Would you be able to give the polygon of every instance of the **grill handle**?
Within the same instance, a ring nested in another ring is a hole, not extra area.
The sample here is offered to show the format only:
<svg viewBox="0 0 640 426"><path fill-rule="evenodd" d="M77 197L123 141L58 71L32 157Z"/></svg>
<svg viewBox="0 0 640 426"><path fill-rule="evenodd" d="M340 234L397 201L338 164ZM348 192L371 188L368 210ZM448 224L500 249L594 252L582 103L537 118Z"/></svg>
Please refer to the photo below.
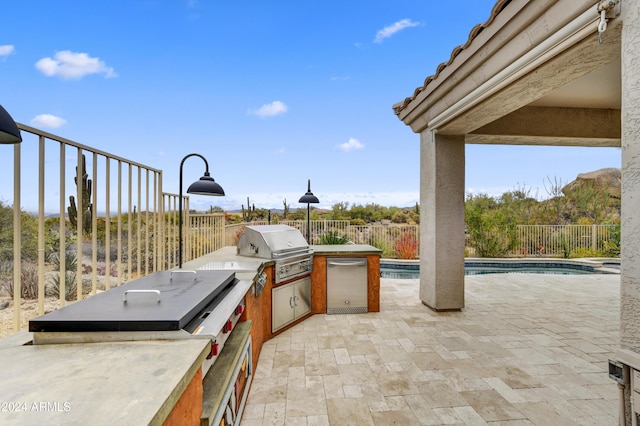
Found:
<svg viewBox="0 0 640 426"><path fill-rule="evenodd" d="M174 278L174 274L193 274L193 278L194 282L197 278L197 276L196 271L190 270L178 270L174 271L171 271L170 274L170 280L172 281Z"/></svg>
<svg viewBox="0 0 640 426"><path fill-rule="evenodd" d="M141 293L152 294L156 294L158 304L160 301L160 296L161 292L158 290L146 290L142 289L140 290L126 290L123 294L123 302L126 303L127 301L127 294L130 293Z"/></svg>

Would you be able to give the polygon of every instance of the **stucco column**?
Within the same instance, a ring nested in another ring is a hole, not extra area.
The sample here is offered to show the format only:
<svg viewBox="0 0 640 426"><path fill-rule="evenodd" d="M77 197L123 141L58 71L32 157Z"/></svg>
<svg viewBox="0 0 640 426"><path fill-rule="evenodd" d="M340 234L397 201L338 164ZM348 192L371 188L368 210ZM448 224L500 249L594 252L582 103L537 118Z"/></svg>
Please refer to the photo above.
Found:
<svg viewBox="0 0 640 426"><path fill-rule="evenodd" d="M621 204L622 226L621 314L621 347L640 354L640 213L640 143L640 80L637 73L640 65L640 0L627 0L622 3L622 12L623 24L621 44L622 78L622 113L621 117L622 137L622 200Z"/></svg>
<svg viewBox="0 0 640 426"><path fill-rule="evenodd" d="M622 247L621 256L621 293L620 322L621 348L640 354L640 216L638 212L640 208L640 81L637 76L637 71L640 66L640 52L637 48L640 43L640 0L626 0L622 4L621 67L621 86L622 90L621 121L622 170L621 231ZM631 402L632 390L627 386L624 392L625 425L632 425Z"/></svg>
<svg viewBox="0 0 640 426"><path fill-rule="evenodd" d="M640 353L640 217L638 213L640 209L640 79L638 79L638 70L640 66L640 6L638 1L624 1L622 5L622 97L622 255L620 318L621 327L620 334L622 347Z"/></svg>
<svg viewBox="0 0 640 426"><path fill-rule="evenodd" d="M420 298L425 305L435 310L461 310L464 306L464 199L465 153L464 136L442 136L428 129L421 133L421 167L420 204L421 208L420 241Z"/></svg>

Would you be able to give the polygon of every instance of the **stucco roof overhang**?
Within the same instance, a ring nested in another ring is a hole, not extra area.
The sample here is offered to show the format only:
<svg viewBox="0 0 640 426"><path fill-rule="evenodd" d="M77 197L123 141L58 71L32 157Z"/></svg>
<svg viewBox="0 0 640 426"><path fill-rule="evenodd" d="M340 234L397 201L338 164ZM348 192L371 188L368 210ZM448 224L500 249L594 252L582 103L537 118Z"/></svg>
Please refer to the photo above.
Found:
<svg viewBox="0 0 640 426"><path fill-rule="evenodd" d="M488 20L471 31L468 41L454 50L449 61L440 65L435 75L427 78L413 95L392 107L399 118L416 132L430 129L442 134L465 135L466 143L489 143L547 145L620 146L620 23L610 19L602 44L598 44L597 23L599 18L594 0L501 0L496 3Z"/></svg>

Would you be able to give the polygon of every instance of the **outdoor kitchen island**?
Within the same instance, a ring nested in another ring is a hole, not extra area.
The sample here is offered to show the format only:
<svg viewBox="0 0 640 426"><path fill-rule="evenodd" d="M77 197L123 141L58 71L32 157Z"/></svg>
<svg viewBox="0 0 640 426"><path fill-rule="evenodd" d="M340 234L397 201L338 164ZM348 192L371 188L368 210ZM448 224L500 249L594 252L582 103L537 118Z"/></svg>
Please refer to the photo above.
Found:
<svg viewBox="0 0 640 426"><path fill-rule="evenodd" d="M237 255L237 247L226 247L184 264L183 270L200 271L221 270L234 273L240 284L233 287L244 294L242 308L233 312L237 321L227 343L218 355L218 361L203 375L203 364L212 353L212 342L207 339L83 342L32 344L35 333L23 332L0 340L0 362L5 368L0 369L0 404L7 408L0 412L0 424L177 424L213 424L218 409L241 402L232 391L239 385L248 391L263 342L314 314L326 312L326 301L322 302L319 295L326 294L326 272L321 272L329 257L340 256L368 258L369 311L379 310L379 250L371 246L348 245L344 246L313 246L313 270L309 275L311 283L310 295L312 299L309 311L274 333L272 326L272 291L290 282L276 283L275 260ZM237 424L242 414L241 409L229 424Z"/></svg>
<svg viewBox="0 0 640 426"><path fill-rule="evenodd" d="M276 331L273 331L273 304L272 295L273 291L290 283L292 281L276 282L276 262L272 260L239 255L235 246L228 246L184 264L184 268L197 270L210 268L214 265L218 268L236 268L236 277L242 280L255 280L245 299L245 311L240 320L252 320L251 334L254 369L257 364L260 351L264 342L294 325L315 314L327 314L327 260L337 258L358 258L367 260L367 290L368 312L378 312L380 308L380 258L382 250L370 245L348 244L345 245L311 245L313 252L313 268L310 274L310 306L306 312ZM261 271L266 276L263 282L257 283L256 279ZM245 269L252 264L258 269L252 272Z"/></svg>

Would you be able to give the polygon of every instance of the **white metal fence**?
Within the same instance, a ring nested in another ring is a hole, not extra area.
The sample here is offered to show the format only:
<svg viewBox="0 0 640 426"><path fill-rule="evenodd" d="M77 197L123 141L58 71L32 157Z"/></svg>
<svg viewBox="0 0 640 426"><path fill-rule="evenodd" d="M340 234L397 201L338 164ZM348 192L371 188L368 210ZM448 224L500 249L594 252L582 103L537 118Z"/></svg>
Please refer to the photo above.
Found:
<svg viewBox="0 0 640 426"><path fill-rule="evenodd" d="M535 256L574 257L583 254L595 256L600 255L604 256L619 253L620 237L620 225L517 225L517 236L518 246L508 255L513 256Z"/></svg>
<svg viewBox="0 0 640 426"><path fill-rule="evenodd" d="M506 256L513 257L542 256L557 257L568 257L582 254L593 255L615 255L616 247L619 251L619 225L517 225L516 230L517 246ZM383 257L394 258L415 259L420 257L419 246L420 234L418 225L400 225L396 224L380 225L350 225L349 221L311 220L311 244L322 244L324 235L330 232L346 235L350 242L357 244L368 244L381 249ZM235 245L245 225L267 224L265 221L227 225L225 232L225 245ZM298 229L306 236L307 221L281 221L277 223L290 225ZM470 248L474 244L467 235L466 245Z"/></svg>
<svg viewBox="0 0 640 426"><path fill-rule="evenodd" d="M310 244L324 244L328 235L332 233L347 236L350 242L356 244L369 244L381 249L384 257L399 257L415 259L419 257L419 225L397 225L393 224L385 225L351 225L349 220L311 220L310 224ZM226 245L236 245L245 225L263 225L268 223L263 221L255 221L255 222L227 225L225 229L225 239ZM298 229L306 238L308 222L304 220L282 220L277 223L291 226Z"/></svg>

